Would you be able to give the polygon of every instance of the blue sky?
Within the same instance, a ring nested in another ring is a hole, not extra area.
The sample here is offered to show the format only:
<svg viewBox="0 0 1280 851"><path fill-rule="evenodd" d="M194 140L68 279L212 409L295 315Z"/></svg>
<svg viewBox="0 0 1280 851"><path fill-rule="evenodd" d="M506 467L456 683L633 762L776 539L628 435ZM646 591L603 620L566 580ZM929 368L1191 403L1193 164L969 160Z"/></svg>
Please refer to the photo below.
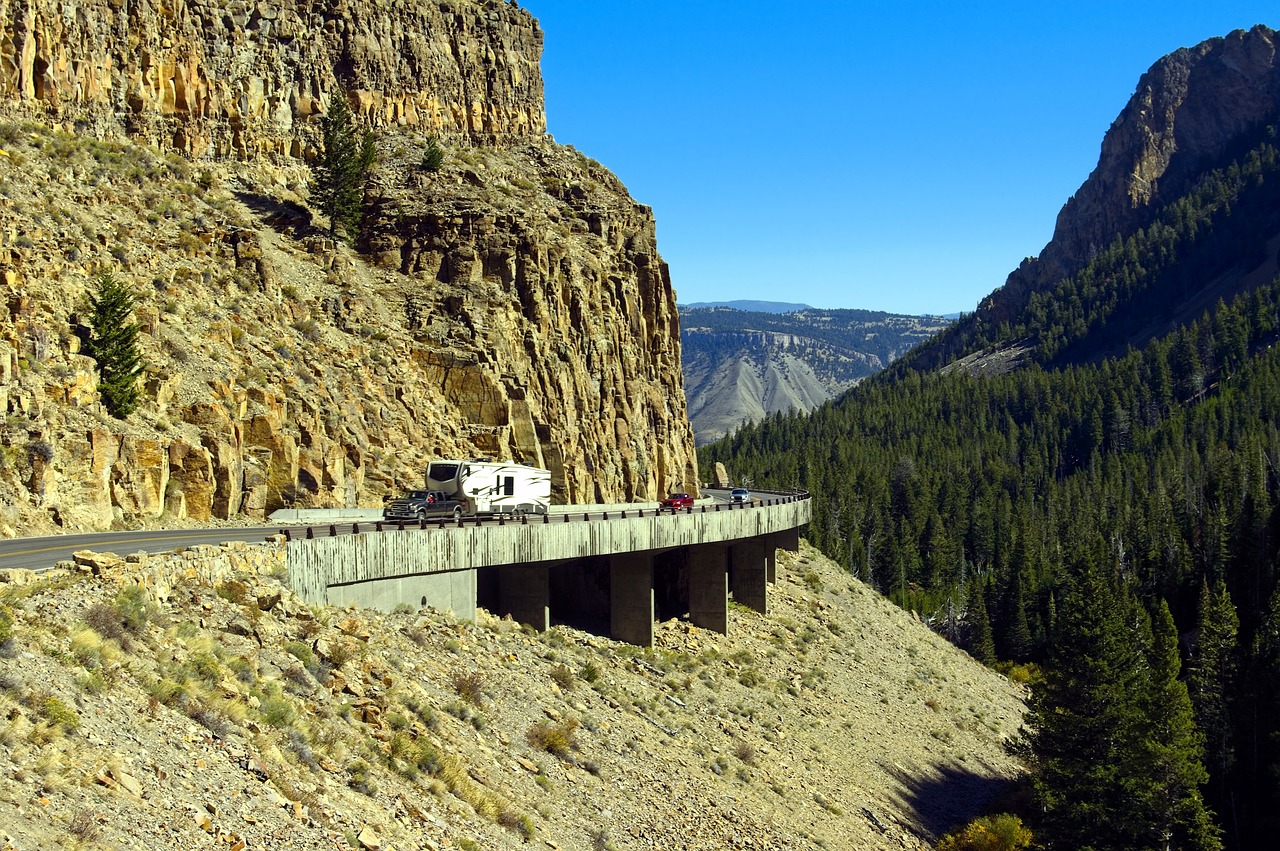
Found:
<svg viewBox="0 0 1280 851"><path fill-rule="evenodd" d="M1027 256L1037 255L1051 237L1057 212L1096 166L1102 138L1149 66L1168 52L1260 23L1280 28L1280 14L1273 2L1113 0L1109 2L837 2L831 3L520 0L542 23L548 132L615 171L637 201L654 207L661 255L668 263L680 302L759 299L918 314L969 311Z"/></svg>

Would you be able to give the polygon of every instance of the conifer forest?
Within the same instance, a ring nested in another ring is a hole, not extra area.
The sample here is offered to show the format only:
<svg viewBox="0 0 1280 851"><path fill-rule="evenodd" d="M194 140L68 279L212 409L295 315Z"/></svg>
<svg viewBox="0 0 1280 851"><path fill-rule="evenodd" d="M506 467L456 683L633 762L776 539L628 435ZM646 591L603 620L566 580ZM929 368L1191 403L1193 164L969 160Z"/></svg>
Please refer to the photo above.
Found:
<svg viewBox="0 0 1280 851"><path fill-rule="evenodd" d="M1023 742L1031 772L1024 818L1047 848L1271 848L1280 829L1280 352L1280 278L1275 275L1280 228L1280 151L1274 127L1264 127L1222 162L1208 164L1176 202L1153 211L1144 226L1099 249L1084 268L1053 286L1028 293L998 323L982 308L812 415L775 414L699 451L703 469L720 460L739 484L806 488L814 494L810 540L856 575L984 662L1030 678L1032 710ZM975 355L1006 353L1002 369L972 368Z"/></svg>

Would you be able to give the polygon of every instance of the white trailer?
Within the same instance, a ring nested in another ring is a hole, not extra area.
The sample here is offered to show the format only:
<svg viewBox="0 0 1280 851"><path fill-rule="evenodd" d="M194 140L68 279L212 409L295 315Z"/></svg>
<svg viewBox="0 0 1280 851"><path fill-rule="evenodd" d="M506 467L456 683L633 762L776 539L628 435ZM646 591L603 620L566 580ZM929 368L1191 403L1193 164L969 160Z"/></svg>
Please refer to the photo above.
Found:
<svg viewBox="0 0 1280 851"><path fill-rule="evenodd" d="M494 514L546 514L550 503L551 475L549 471L512 462L497 462L482 460L442 460L429 463L426 478L426 489L442 491L462 501L461 513L469 515Z"/></svg>

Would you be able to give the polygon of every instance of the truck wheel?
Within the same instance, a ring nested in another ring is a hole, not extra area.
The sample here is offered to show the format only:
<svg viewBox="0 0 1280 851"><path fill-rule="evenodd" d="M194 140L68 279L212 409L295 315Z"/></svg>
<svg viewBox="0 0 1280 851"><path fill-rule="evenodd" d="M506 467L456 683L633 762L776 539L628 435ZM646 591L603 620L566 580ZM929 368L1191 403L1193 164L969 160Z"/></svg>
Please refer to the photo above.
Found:
<svg viewBox="0 0 1280 851"><path fill-rule="evenodd" d="M417 517L419 521L424 521L426 517L426 513L425 509L419 509L417 512Z"/></svg>
<svg viewBox="0 0 1280 851"><path fill-rule="evenodd" d="M453 513L455 520L460 520L463 516L463 511L460 505L454 509Z"/></svg>

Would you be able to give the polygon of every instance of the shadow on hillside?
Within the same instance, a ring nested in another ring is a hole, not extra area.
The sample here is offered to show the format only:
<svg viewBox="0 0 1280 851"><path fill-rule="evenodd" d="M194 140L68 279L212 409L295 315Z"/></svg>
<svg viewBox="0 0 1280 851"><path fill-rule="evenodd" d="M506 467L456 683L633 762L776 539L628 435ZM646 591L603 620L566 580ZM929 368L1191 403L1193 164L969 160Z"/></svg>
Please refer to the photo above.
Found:
<svg viewBox="0 0 1280 851"><path fill-rule="evenodd" d="M1013 791L1015 784L1008 779L1000 777L995 769L981 764L975 767L953 764L946 766L937 766L931 771L912 774L902 767L894 765L886 766L886 770L900 784L897 794L898 802L915 815L917 823L936 838L961 825L986 813L989 805L999 797Z"/></svg>
<svg viewBox="0 0 1280 851"><path fill-rule="evenodd" d="M264 223L283 236L295 239L301 239L312 236L324 236L325 232L313 224L310 211L297 202L285 201L265 195L243 191L235 191L235 197L258 216Z"/></svg>

